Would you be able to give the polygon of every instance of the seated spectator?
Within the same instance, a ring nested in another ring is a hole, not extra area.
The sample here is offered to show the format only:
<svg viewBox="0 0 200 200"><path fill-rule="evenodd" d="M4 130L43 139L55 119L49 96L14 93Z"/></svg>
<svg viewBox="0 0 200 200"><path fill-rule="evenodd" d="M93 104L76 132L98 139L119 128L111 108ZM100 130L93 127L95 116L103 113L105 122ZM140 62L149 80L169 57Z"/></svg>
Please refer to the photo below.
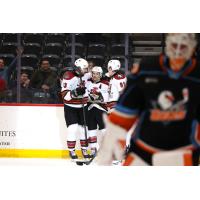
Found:
<svg viewBox="0 0 200 200"><path fill-rule="evenodd" d="M57 79L57 74L52 70L51 70L49 61L47 60L42 60L41 64L40 69L36 70L33 74L30 82L30 86L35 89L36 92L40 92L46 93L48 94L44 95L45 97L50 95L53 99L54 97L55 90ZM47 103L49 103L48 101Z"/></svg>
<svg viewBox="0 0 200 200"><path fill-rule="evenodd" d="M20 78L20 87L21 85L20 91L21 93L20 98L21 96L20 101L20 102L25 103L31 103L32 99L32 91L29 85L30 85L30 80L28 76L29 76L27 72L22 72ZM13 81L10 85L11 85L10 88L11 86L11 91L9 91L13 94L8 93L10 94L10 96L12 95L12 102L16 102L17 100L17 80Z"/></svg>

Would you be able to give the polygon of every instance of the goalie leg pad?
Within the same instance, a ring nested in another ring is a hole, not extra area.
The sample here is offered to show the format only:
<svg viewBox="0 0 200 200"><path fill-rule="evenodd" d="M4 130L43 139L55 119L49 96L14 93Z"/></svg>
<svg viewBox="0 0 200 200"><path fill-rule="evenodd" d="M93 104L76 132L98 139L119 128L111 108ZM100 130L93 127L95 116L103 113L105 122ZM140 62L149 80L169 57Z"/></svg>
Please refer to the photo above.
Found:
<svg viewBox="0 0 200 200"><path fill-rule="evenodd" d="M191 166L193 165L192 156L192 151L190 150L176 150L172 151L168 151L155 153L152 158L153 164L153 165L158 166Z"/></svg>
<svg viewBox="0 0 200 200"><path fill-rule="evenodd" d="M126 158L122 165L125 166L148 166L148 165L145 161L135 154L133 153L129 153Z"/></svg>

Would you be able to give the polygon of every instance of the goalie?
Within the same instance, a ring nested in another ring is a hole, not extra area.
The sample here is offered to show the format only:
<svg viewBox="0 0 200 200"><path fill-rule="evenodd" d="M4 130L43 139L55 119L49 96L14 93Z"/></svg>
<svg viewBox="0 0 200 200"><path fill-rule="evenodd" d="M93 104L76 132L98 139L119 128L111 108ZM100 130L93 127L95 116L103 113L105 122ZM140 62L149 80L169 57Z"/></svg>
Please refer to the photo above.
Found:
<svg viewBox="0 0 200 200"><path fill-rule="evenodd" d="M137 77L130 76L127 85L116 106L114 111L108 117L106 126L107 130L101 147L98 156L98 161L100 165L110 165L113 159L120 160L124 158L124 152L126 135L128 130L135 124L131 141L131 145L123 164L124 166L133 165L171 165L175 166L192 165L198 165L200 150L199 151L200 139L200 64L194 56L195 49L197 44L195 34L179 33L181 34L168 34L166 38L166 51L164 55L143 59L140 65L140 69Z"/></svg>

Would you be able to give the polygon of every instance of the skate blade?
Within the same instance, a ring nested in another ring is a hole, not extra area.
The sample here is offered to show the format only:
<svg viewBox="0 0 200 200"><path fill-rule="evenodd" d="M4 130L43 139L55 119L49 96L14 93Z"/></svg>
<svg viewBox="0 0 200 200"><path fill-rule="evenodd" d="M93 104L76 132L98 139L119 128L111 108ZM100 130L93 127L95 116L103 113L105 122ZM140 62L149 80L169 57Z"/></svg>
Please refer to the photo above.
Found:
<svg viewBox="0 0 200 200"><path fill-rule="evenodd" d="M84 158L80 159L72 159L70 160L80 166L85 165L83 164L88 165L88 162L90 162L90 158Z"/></svg>

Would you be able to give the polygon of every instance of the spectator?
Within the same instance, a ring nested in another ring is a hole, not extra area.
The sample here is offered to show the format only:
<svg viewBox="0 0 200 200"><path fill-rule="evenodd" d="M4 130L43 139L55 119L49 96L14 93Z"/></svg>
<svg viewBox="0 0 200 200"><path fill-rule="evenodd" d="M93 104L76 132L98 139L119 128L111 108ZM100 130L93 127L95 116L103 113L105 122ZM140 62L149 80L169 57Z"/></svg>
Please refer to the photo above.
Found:
<svg viewBox="0 0 200 200"><path fill-rule="evenodd" d="M4 80L5 80L7 86L9 84L10 78L11 75L13 71L16 67L16 63L17 57L14 59L13 60L9 66L5 66L4 61L1 57L0 60L0 78Z"/></svg>
<svg viewBox="0 0 200 200"><path fill-rule="evenodd" d="M52 70L51 70L49 61L47 60L42 60L41 64L40 69L39 69L34 73L30 82L31 87L37 90L38 93L38 91L43 92L39 94L41 95L45 94L44 96L46 97L50 95L53 98L55 92L54 92L56 85L57 78L57 74Z"/></svg>
<svg viewBox="0 0 200 200"><path fill-rule="evenodd" d="M6 84L5 80L0 77L0 102L5 102L6 90Z"/></svg>
<svg viewBox="0 0 200 200"><path fill-rule="evenodd" d="M30 81L29 76L27 72L23 71L21 74L20 78L21 94L21 102L24 103L30 103L32 99L32 93L31 89L29 85L30 85ZM16 80L12 82L11 85L12 97L13 97L12 101L15 102L16 102L17 92L17 80Z"/></svg>
<svg viewBox="0 0 200 200"><path fill-rule="evenodd" d="M95 66L95 65L94 61L90 60L89 62L88 60L88 72L91 72L93 67Z"/></svg>

